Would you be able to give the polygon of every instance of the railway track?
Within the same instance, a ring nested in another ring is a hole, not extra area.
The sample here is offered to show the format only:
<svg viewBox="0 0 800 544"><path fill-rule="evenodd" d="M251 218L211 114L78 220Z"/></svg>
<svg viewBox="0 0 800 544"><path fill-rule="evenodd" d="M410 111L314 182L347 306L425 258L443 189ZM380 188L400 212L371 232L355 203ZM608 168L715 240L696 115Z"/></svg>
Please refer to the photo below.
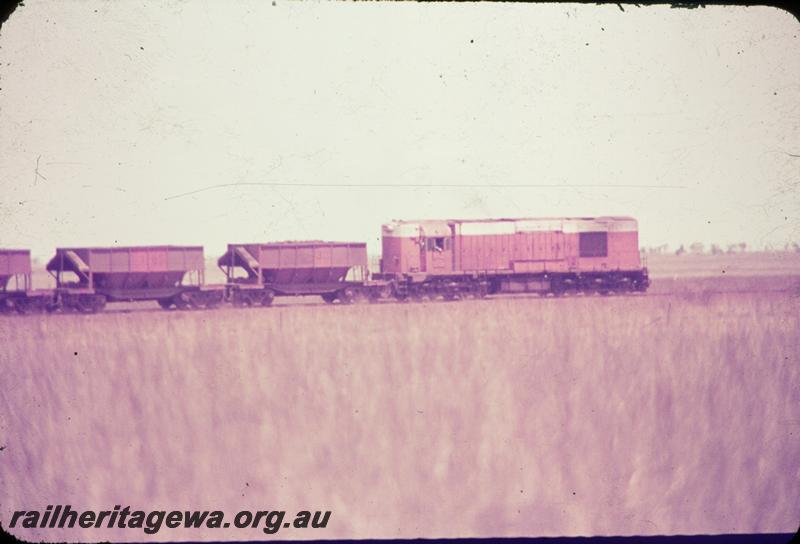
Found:
<svg viewBox="0 0 800 544"><path fill-rule="evenodd" d="M721 295L733 295L782 294L792 298L800 298L800 292L797 288L759 289L724 289L695 291L612 293L604 294L592 293L565 294L557 296L550 294L543 295L533 294L511 294L491 295L480 298L467 298L451 300L440 299L432 300L401 300L389 299L376 302L366 302L343 304L338 302L330 303L320 300L306 300L290 299L278 302L268 307L241 307L227 306L212 308L163 309L152 303L138 303L133 307L120 306L107 308L101 314L83 314L79 312L71 312L52 314L40 312L23 315L12 313L0 314L13 318L41 315L58 315L67 318L88 315L146 314L151 313L179 315L198 313L239 311L268 313L275 310L298 308L311 308L349 306L355 307L366 306L387 306L406 307L411 305L456 304L469 301L491 303L496 301L511 300L545 301L550 300L595 300L629 298L668 298L701 299ZM301 297L308 299L313 297Z"/></svg>

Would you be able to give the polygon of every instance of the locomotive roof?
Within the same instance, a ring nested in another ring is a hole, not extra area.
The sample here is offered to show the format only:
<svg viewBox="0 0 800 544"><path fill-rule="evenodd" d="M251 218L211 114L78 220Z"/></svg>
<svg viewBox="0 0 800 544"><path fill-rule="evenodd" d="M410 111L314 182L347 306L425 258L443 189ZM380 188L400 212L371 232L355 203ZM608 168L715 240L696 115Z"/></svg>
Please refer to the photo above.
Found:
<svg viewBox="0 0 800 544"><path fill-rule="evenodd" d="M503 222L532 221L596 221L600 220L607 221L637 221L633 216L593 216L591 217L529 217L507 218L464 219L428 219L406 220L393 220L386 224L400 224L433 223L437 222L470 223Z"/></svg>
<svg viewBox="0 0 800 544"><path fill-rule="evenodd" d="M465 235L490 234L509 234L518 232L554 231L575 232L638 231L638 223L634 218L626 216L600 216L596 217L508 218L493 219L441 220L394 221L383 225L383 235L399 237L415 236L440 237L451 235L451 226L458 226L459 233Z"/></svg>

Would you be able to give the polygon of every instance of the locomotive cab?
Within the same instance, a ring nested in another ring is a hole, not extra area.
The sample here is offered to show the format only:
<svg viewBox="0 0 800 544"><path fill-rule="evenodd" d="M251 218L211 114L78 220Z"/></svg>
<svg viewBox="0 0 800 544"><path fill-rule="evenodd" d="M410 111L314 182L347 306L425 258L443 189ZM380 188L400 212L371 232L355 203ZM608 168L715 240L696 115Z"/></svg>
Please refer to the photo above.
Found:
<svg viewBox="0 0 800 544"><path fill-rule="evenodd" d="M453 270L454 226L446 221L395 221L382 226L383 254L381 269L381 274L412 274L416 273L437 274L450 274Z"/></svg>

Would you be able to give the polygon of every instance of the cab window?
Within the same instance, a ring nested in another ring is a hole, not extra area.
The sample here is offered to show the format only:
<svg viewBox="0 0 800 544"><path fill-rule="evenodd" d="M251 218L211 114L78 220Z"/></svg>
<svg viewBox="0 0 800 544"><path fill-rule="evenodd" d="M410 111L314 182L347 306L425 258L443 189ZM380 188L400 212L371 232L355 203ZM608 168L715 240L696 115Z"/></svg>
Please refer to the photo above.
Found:
<svg viewBox="0 0 800 544"><path fill-rule="evenodd" d="M428 251L442 252L451 249L451 243L449 238L443 237L436 237L432 238L428 238L426 241L425 246Z"/></svg>

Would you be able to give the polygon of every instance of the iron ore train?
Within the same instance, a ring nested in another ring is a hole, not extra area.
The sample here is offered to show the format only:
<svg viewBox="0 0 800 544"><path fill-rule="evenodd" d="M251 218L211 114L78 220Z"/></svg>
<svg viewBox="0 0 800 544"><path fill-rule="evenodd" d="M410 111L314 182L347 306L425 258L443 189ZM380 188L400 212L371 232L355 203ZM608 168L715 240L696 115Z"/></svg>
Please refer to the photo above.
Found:
<svg viewBox="0 0 800 544"><path fill-rule="evenodd" d="M90 247L58 248L45 268L55 278L55 289L32 289L30 251L0 249L0 310L8 312L65 311L92 313L102 310L108 302L155 301L164 309L213 308L227 302L235 306L270 306L276 297L319 295L325 302L347 304L360 301L456 299L506 293L534 293L557 296L575 293L645 292L650 284L647 269L641 265L637 221L629 217L586 217L578 218L549 218L395 221L382 226L382 252L379 271L369 274L366 243L321 242L231 243L217 262L227 281L221 284L207 284L204 279L205 261L202 246Z"/></svg>

